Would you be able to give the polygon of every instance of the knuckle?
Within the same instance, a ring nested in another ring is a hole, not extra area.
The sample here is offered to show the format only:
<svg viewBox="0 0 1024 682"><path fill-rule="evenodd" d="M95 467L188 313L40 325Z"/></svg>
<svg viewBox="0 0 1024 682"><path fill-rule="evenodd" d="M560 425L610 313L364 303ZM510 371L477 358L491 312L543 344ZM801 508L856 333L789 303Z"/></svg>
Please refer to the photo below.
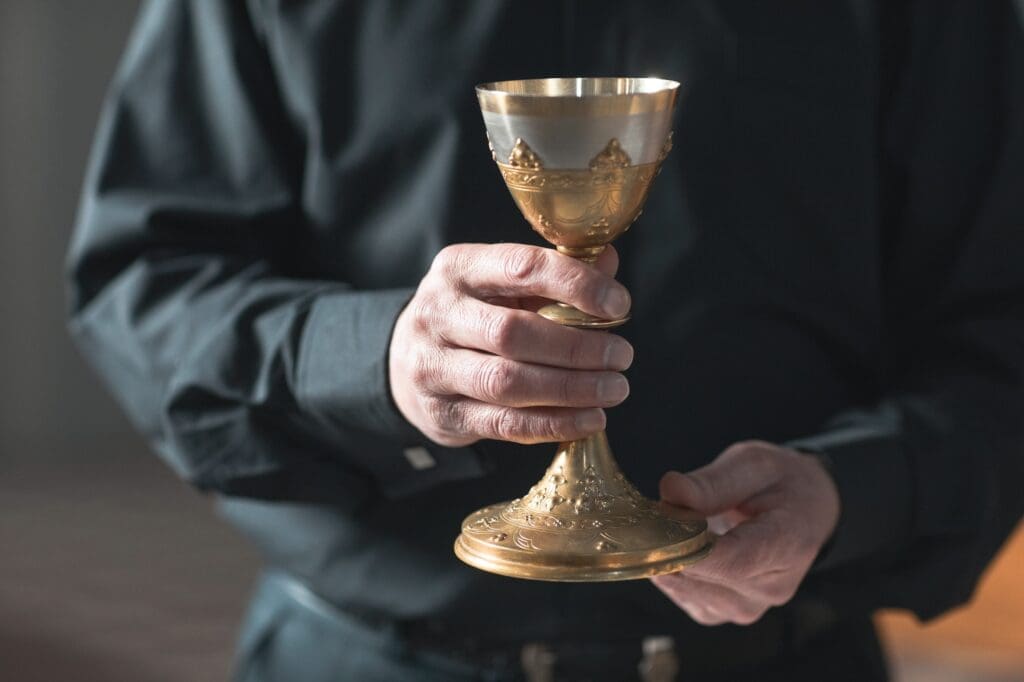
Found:
<svg viewBox="0 0 1024 682"><path fill-rule="evenodd" d="M429 425L435 430L444 428L445 420L448 415L447 409L444 404L447 400L431 396L423 399L423 410L427 418Z"/></svg>
<svg viewBox="0 0 1024 682"><path fill-rule="evenodd" d="M564 415L566 416L554 416L539 420L536 431L534 435L538 440L551 441L564 439L575 434L575 422L572 416Z"/></svg>
<svg viewBox="0 0 1024 682"><path fill-rule="evenodd" d="M570 432L566 427L567 418L555 416L533 416L529 418L522 418L517 420L514 429L514 438L520 442L528 444L561 440Z"/></svg>
<svg viewBox="0 0 1024 682"><path fill-rule="evenodd" d="M518 414L512 409L504 409L494 411L489 418L490 422L488 430L498 438L504 440L516 441L521 439L523 435L522 421Z"/></svg>
<svg viewBox="0 0 1024 682"><path fill-rule="evenodd" d="M506 312L502 312L494 315L486 321L484 333L486 341L492 349L500 355L507 355L515 348L518 335L519 322L515 316Z"/></svg>
<svg viewBox="0 0 1024 682"><path fill-rule="evenodd" d="M410 314L416 330L421 332L429 330L433 325L435 314L435 304L434 297L428 294L418 295L410 302Z"/></svg>
<svg viewBox="0 0 1024 682"><path fill-rule="evenodd" d="M547 255L543 249L525 246L518 246L509 249L504 260L504 273L510 282L521 284L533 280L544 267Z"/></svg>
<svg viewBox="0 0 1024 682"><path fill-rule="evenodd" d="M437 429L444 433L456 433L461 431L462 414L459 405L450 398L436 397L431 397L426 400L425 411L431 424Z"/></svg>
<svg viewBox="0 0 1024 682"><path fill-rule="evenodd" d="M757 607L743 607L739 611L733 619L733 622L740 625L751 625L760 620L767 610L767 608Z"/></svg>
<svg viewBox="0 0 1024 682"><path fill-rule="evenodd" d="M717 487L712 476L706 474L702 475L690 474L683 474L691 483L696 490L700 499L709 500L715 500L719 498Z"/></svg>
<svg viewBox="0 0 1024 682"><path fill-rule="evenodd" d="M459 245L449 245L440 250L435 257L431 266L431 270L438 273L448 275L459 270L459 264L462 258L463 248Z"/></svg>
<svg viewBox="0 0 1024 682"><path fill-rule="evenodd" d="M421 388L429 384L433 378L433 364L427 354L423 353L417 353L413 358L409 372L410 379L416 387Z"/></svg>
<svg viewBox="0 0 1024 682"><path fill-rule="evenodd" d="M796 590L796 586L790 584L786 581L776 579L769 582L761 587L759 591L765 601L772 606L780 606L786 604L795 596Z"/></svg>
<svg viewBox="0 0 1024 682"><path fill-rule="evenodd" d="M772 603L776 606L781 606L791 601L795 596L797 589L795 585L791 585L787 586L782 586L777 589Z"/></svg>
<svg viewBox="0 0 1024 682"><path fill-rule="evenodd" d="M710 626L720 625L725 622L719 615L710 609L696 606L691 606L689 610L691 617L701 625Z"/></svg>
<svg viewBox="0 0 1024 682"><path fill-rule="evenodd" d="M769 475L778 471L779 463L774 447L764 441L748 440L731 445L727 450L734 457L742 457L746 465L755 467L765 475Z"/></svg>
<svg viewBox="0 0 1024 682"><path fill-rule="evenodd" d="M688 605L683 607L692 620L701 625L710 625L709 616L706 611L692 605Z"/></svg>
<svg viewBox="0 0 1024 682"><path fill-rule="evenodd" d="M568 298L578 301L584 296L595 289L592 285L592 274L589 270L589 267L575 261L568 262L561 276L561 288L565 291Z"/></svg>
<svg viewBox="0 0 1024 682"><path fill-rule="evenodd" d="M478 371L476 380L478 392L484 400L498 401L507 397L514 389L516 378L516 372L511 363L501 360L490 360L483 363Z"/></svg>

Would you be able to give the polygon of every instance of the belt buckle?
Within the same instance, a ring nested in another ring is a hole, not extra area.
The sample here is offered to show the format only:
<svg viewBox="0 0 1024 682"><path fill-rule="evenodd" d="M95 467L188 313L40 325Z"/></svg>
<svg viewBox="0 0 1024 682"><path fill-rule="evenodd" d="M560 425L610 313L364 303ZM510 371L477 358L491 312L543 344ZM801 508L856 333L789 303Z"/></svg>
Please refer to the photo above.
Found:
<svg viewBox="0 0 1024 682"><path fill-rule="evenodd" d="M643 682L675 682L680 667L673 638L668 636L650 636L643 639L641 645L642 657L637 667L640 678ZM557 656L550 646L542 642L533 642L523 645L521 652L521 665L527 682L555 682L554 672Z"/></svg>
<svg viewBox="0 0 1024 682"><path fill-rule="evenodd" d="M526 643L521 649L521 662L522 668L528 682L554 682L554 666L557 658L549 646L540 642Z"/></svg>
<svg viewBox="0 0 1024 682"><path fill-rule="evenodd" d="M679 661L675 651L675 642L671 636L648 636L642 642L642 650L643 656L638 666L638 671L643 682L674 682L679 672Z"/></svg>

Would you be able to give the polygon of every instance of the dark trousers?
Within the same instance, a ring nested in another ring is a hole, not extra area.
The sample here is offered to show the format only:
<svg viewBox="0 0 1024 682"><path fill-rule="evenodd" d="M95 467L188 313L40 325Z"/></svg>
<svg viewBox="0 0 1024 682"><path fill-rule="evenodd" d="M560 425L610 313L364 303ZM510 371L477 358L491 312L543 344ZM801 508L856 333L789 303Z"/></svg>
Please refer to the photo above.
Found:
<svg viewBox="0 0 1024 682"><path fill-rule="evenodd" d="M279 574L268 574L260 581L241 632L235 682L374 682L509 681L525 679L520 660L521 646L513 646L482 656L463 657L456 642L449 647L414 645L396 627L379 624L371 626L339 610L307 590L300 582ZM807 641L798 651L780 651L778 656L754 665L746 664L726 670L709 671L688 662L683 649L679 680L717 682L756 678L759 682L842 681L872 682L888 680L882 649L869 619L841 623ZM613 641L585 643L545 642L553 653L555 680L627 681L639 679L640 643Z"/></svg>

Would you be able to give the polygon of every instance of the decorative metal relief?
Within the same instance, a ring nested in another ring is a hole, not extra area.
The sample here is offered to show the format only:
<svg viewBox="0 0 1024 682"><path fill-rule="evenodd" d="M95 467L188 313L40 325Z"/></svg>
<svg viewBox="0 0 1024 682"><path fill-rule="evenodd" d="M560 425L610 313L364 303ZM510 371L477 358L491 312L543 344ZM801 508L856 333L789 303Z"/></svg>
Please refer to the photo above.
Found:
<svg viewBox="0 0 1024 682"><path fill-rule="evenodd" d="M523 138L517 138L506 163L497 162L502 176L520 209L537 232L554 244L567 247L585 247L609 242L627 229L639 215L650 185L672 145L670 132L656 161L652 163L633 165L632 160L617 138L612 138L590 161L587 169L547 169L540 157ZM492 157L497 157L492 146Z"/></svg>
<svg viewBox="0 0 1024 682"><path fill-rule="evenodd" d="M631 160L627 152L623 150L617 138L612 138L608 143L605 148L592 159L589 164L590 171L605 171L617 168L625 168L631 166Z"/></svg>
<svg viewBox="0 0 1024 682"><path fill-rule="evenodd" d="M484 538L491 543L513 547L525 552L535 552L558 548L569 539L599 552L615 551L625 540L619 535L624 529L635 528L660 517L656 504L645 498L631 486L620 472L608 480L602 480L591 468L578 480L569 479L560 469L549 471L526 495L503 506L499 505L490 508L462 530L470 535ZM668 542L682 542L700 529L698 522L676 521L661 528L664 534L656 540Z"/></svg>
<svg viewBox="0 0 1024 682"><path fill-rule="evenodd" d="M514 168L520 168L530 170L538 170L542 169L542 163L537 155L526 143L522 138L517 138L508 158L508 165Z"/></svg>

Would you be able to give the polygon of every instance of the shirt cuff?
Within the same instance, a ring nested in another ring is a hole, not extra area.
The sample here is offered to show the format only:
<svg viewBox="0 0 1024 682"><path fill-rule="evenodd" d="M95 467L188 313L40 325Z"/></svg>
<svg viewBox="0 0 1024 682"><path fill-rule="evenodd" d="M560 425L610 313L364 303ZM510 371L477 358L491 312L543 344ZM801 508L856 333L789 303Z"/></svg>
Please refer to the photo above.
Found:
<svg viewBox="0 0 1024 682"><path fill-rule="evenodd" d="M371 475L387 497L399 497L411 494L445 481L476 477L484 474L486 469L482 455L472 448L446 448L431 442L404 418L393 401L388 374L388 352L395 321L413 294L413 289L391 289L365 292L340 291L322 295L312 304L299 346L296 395L301 408L329 431L346 461Z"/></svg>
<svg viewBox="0 0 1024 682"><path fill-rule="evenodd" d="M784 444L790 447L822 455L826 466L838 489L841 506L840 518L832 537L823 548L812 567L813 571L822 571L893 548L910 537L913 499L913 481L908 458L901 445L892 420L883 415L872 415L873 420L838 427L820 434L794 440Z"/></svg>

